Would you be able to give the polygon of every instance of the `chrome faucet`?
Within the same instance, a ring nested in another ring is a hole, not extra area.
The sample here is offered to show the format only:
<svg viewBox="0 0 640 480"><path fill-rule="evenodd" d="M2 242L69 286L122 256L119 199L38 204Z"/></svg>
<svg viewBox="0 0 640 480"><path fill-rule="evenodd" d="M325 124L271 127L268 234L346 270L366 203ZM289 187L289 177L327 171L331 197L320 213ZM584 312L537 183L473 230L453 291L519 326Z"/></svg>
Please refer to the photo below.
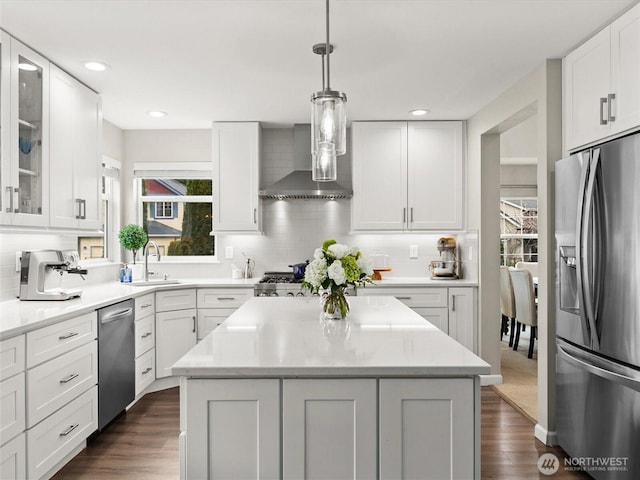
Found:
<svg viewBox="0 0 640 480"><path fill-rule="evenodd" d="M158 246L155 241L148 241L143 250L144 262L144 281L149 281L149 273L156 273L154 272L149 272L148 268L148 264L149 248L152 244L155 250L155 254L157 258L157 261L160 261L161 257L160 251Z"/></svg>

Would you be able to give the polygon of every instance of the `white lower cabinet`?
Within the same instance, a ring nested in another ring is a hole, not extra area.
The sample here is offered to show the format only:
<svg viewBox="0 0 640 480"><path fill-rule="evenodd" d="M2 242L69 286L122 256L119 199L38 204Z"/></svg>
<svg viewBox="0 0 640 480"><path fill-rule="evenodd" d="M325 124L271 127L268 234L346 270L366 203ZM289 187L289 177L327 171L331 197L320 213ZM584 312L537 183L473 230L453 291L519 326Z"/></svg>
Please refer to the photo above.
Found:
<svg viewBox="0 0 640 480"><path fill-rule="evenodd" d="M93 432L97 429L97 405L98 401L97 394L97 385L89 390L48 417L40 423L27 431L27 441L28 461L27 474L30 479L40 478L46 475L52 468L57 467L62 460L71 453Z"/></svg>
<svg viewBox="0 0 640 480"><path fill-rule="evenodd" d="M280 382L276 379L264 379L232 380L220 379L202 380L187 380L186 405L186 425L181 423L181 430L186 433L186 444L181 461L181 470L185 470L187 479L201 480L208 479L249 479L268 480L281 478L280 471Z"/></svg>
<svg viewBox="0 0 640 480"><path fill-rule="evenodd" d="M0 380L3 380L16 374L24 371L25 367L25 349L26 351L25 335L21 335L0 341Z"/></svg>
<svg viewBox="0 0 640 480"><path fill-rule="evenodd" d="M26 427L25 400L25 374L21 373L1 382L0 383L0 445L23 432Z"/></svg>
<svg viewBox="0 0 640 480"><path fill-rule="evenodd" d="M478 433L474 427L474 379L380 379L379 407L380 479L418 478L422 480L467 479L475 478L474 460L475 456L474 445Z"/></svg>
<svg viewBox="0 0 640 480"><path fill-rule="evenodd" d="M377 412L376 391L376 379L284 379L283 384L283 419L282 423L283 453L283 479L376 479L376 458L377 454L376 437Z"/></svg>
<svg viewBox="0 0 640 480"><path fill-rule="evenodd" d="M185 310L180 310L156 313L156 378L166 377L171 375L171 366L180 358L196 345L196 338L197 317L196 308Z"/></svg>
<svg viewBox="0 0 640 480"><path fill-rule="evenodd" d="M181 416L180 455L182 478L193 479L239 478L296 480L301 479L368 479L394 480L399 478L450 480L480 478L479 452L475 446L480 444L480 387L475 378L379 378L221 379L181 379Z"/></svg>
<svg viewBox="0 0 640 480"><path fill-rule="evenodd" d="M477 332L476 311L476 288L461 287L459 288L449 288L449 330L448 334L457 341L473 352L477 352Z"/></svg>
<svg viewBox="0 0 640 480"><path fill-rule="evenodd" d="M0 479L5 480L22 480L26 478L26 455L25 434L21 433L20 435L0 447Z"/></svg>
<svg viewBox="0 0 640 480"><path fill-rule="evenodd" d="M197 340L200 341L216 328L238 308L253 296L253 289L243 288L203 288L197 290Z"/></svg>
<svg viewBox="0 0 640 480"><path fill-rule="evenodd" d="M197 341L200 341L226 320L237 308L199 309L197 311Z"/></svg>
<svg viewBox="0 0 640 480"><path fill-rule="evenodd" d="M155 379L155 349L151 349L136 359L135 364L135 393L136 397L142 393Z"/></svg>

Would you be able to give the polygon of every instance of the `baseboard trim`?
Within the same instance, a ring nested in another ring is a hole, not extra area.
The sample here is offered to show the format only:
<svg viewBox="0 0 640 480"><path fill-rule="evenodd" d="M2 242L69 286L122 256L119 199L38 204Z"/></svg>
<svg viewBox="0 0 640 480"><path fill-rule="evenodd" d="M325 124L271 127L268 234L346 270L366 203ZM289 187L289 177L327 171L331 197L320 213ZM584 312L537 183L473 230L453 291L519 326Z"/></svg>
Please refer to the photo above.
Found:
<svg viewBox="0 0 640 480"><path fill-rule="evenodd" d="M491 374L493 375L480 375L481 386L487 386L491 385L502 384L503 383L503 379L502 375L495 375Z"/></svg>
<svg viewBox="0 0 640 480"><path fill-rule="evenodd" d="M543 443L548 446L554 446L558 445L557 432L553 431L549 432L543 427L539 424L535 424L534 436Z"/></svg>

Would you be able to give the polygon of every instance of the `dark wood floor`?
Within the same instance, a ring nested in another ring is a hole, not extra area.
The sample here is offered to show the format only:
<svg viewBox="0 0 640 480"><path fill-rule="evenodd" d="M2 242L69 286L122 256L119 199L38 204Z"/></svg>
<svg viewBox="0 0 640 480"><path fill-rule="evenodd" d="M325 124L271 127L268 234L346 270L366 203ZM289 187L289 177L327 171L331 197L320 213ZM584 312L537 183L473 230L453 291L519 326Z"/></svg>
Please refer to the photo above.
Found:
<svg viewBox="0 0 640 480"><path fill-rule="evenodd" d="M177 480L179 476L178 443L179 425L179 392L177 388L148 394L128 412L89 442L89 446L54 476L54 480L120 480L124 479L139 480ZM502 399L489 387L483 387L482 395L482 479L530 479L534 478L575 479L589 479L588 475L578 472L565 472L563 468L551 477L539 473L536 462L543 453L553 453L559 457L561 464L564 455L561 449L547 447L533 437L534 425Z"/></svg>

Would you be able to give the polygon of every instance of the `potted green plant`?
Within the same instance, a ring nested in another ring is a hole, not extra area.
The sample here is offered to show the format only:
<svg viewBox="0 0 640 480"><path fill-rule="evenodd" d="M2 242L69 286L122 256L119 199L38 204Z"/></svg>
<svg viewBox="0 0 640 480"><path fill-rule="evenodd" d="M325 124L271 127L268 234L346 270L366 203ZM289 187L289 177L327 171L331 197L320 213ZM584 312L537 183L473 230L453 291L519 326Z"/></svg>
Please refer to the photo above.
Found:
<svg viewBox="0 0 640 480"><path fill-rule="evenodd" d="M137 250L144 247L148 240L147 234L141 226L134 224L130 224L121 228L119 235L119 240L122 247L133 252L133 262L135 265Z"/></svg>

